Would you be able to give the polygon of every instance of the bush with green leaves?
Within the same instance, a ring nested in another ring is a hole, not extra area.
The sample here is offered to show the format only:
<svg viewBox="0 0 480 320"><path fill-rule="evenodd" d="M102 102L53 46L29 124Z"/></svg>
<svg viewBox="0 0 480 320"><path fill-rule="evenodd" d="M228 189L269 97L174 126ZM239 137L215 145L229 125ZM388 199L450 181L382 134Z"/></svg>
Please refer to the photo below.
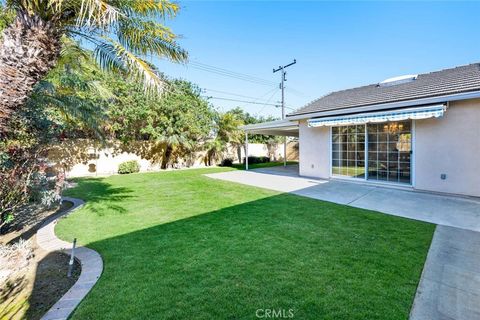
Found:
<svg viewBox="0 0 480 320"><path fill-rule="evenodd" d="M269 157L261 156L260 157L254 156L249 156L248 159L249 164L265 163L270 162L270 158ZM243 163L245 163L245 158L243 158Z"/></svg>
<svg viewBox="0 0 480 320"><path fill-rule="evenodd" d="M121 174L126 174L135 173L140 171L140 167L139 163L135 160L131 160L133 161L127 161L120 164L118 169L118 173Z"/></svg>
<svg viewBox="0 0 480 320"><path fill-rule="evenodd" d="M222 160L220 166L225 167L231 167L233 164L233 159L229 158L226 158Z"/></svg>

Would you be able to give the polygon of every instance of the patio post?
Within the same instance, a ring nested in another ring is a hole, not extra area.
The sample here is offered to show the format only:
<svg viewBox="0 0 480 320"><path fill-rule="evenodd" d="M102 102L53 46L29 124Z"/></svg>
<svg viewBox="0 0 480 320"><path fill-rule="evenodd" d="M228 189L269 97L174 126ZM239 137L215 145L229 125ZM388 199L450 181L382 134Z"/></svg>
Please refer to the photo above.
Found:
<svg viewBox="0 0 480 320"><path fill-rule="evenodd" d="M287 163L287 158L286 160L287 154L287 138L285 135L284 140L284 167L286 167Z"/></svg>
<svg viewBox="0 0 480 320"><path fill-rule="evenodd" d="M248 170L248 132L245 132L245 169Z"/></svg>

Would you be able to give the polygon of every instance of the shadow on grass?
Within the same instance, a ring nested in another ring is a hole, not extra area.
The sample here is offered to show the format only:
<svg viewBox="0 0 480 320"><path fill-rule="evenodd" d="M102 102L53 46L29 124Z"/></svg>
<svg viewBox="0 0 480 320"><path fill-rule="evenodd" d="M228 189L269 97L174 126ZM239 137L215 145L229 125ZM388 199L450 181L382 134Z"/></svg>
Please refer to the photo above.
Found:
<svg viewBox="0 0 480 320"><path fill-rule="evenodd" d="M73 319L253 319L258 309L292 310L296 319L407 319L434 229L433 225L369 211L286 194L280 194L114 237L88 244L102 255L105 263L105 270L100 280L74 315ZM85 191L104 190L89 180L83 186ZM105 193L95 197L97 202L106 197ZM89 194L84 199L91 201Z"/></svg>
<svg viewBox="0 0 480 320"><path fill-rule="evenodd" d="M96 204L99 204L118 213L126 213L125 208L118 204L123 200L134 197L132 194L134 190L124 187L114 187L109 183L104 181L104 178L77 178L72 180L76 185L74 189L66 190L65 195L79 198L85 201L90 210L101 216L103 214L103 210L96 209Z"/></svg>

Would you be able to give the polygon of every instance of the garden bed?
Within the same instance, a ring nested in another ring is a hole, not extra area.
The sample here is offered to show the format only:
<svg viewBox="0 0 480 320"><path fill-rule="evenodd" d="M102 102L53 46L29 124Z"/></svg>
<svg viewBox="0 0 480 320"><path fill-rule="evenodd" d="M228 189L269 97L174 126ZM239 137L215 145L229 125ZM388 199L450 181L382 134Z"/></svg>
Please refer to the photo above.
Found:
<svg viewBox="0 0 480 320"><path fill-rule="evenodd" d="M69 256L61 252L47 252L36 246L36 232L45 220L71 207L71 203L64 203L59 211L55 210L45 210L36 206L28 206L22 209L17 218L7 229L8 233L0 236L1 251L0 256L3 260L0 267L1 274L0 281L0 319L39 319L60 299L77 280L81 272L81 265L75 260L72 277L68 278L67 275Z"/></svg>

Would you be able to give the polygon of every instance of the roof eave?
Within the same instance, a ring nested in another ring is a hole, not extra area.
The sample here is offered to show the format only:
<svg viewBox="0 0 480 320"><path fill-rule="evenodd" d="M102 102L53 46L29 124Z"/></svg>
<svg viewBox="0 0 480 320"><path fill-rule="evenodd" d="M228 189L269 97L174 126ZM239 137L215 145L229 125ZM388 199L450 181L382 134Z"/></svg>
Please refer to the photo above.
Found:
<svg viewBox="0 0 480 320"><path fill-rule="evenodd" d="M247 133L254 134L274 135L279 136L293 136L298 137L298 121L291 121L287 119L283 120L280 120L261 123L252 124L239 127L239 128Z"/></svg>
<svg viewBox="0 0 480 320"><path fill-rule="evenodd" d="M474 92L469 92L447 95L403 101L370 105L366 106L352 107L341 109L311 112L300 114L287 115L287 120L298 120L309 119L315 117L319 117L339 115L356 113L398 108L414 106L426 104L442 103L452 101L466 100L471 99L480 98L480 91L472 91Z"/></svg>
<svg viewBox="0 0 480 320"><path fill-rule="evenodd" d="M239 128L246 131L254 129L277 129L281 128L298 127L298 122L293 120L287 119L283 120L279 120L260 123L251 124L242 126Z"/></svg>

